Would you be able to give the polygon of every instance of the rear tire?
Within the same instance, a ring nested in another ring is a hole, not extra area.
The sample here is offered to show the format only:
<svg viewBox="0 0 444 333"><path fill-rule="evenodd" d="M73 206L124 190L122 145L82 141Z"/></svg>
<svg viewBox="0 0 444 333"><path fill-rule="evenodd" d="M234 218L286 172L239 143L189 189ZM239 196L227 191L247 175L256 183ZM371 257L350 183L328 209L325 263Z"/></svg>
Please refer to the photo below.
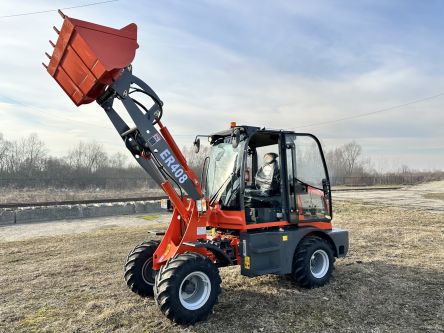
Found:
<svg viewBox="0 0 444 333"><path fill-rule="evenodd" d="M329 243L325 240L319 237L311 236L307 236L301 240L296 249L293 261L293 269L290 275L293 281L297 283L301 287L310 289L320 287L328 283L330 279L334 262L333 251Z"/></svg>
<svg viewBox="0 0 444 333"><path fill-rule="evenodd" d="M165 316L171 320L179 324L193 324L198 321L205 320L212 311L213 307L217 302L221 290L220 287L221 279L217 267L206 257L197 253L190 252L177 255L168 261L160 270L155 280L154 295L156 301L160 309Z"/></svg>
<svg viewBox="0 0 444 333"><path fill-rule="evenodd" d="M152 268L153 255L159 245L159 241L150 240L135 247L128 255L124 268L124 277L127 285L130 290L142 297L146 297L153 296L153 290L156 272Z"/></svg>

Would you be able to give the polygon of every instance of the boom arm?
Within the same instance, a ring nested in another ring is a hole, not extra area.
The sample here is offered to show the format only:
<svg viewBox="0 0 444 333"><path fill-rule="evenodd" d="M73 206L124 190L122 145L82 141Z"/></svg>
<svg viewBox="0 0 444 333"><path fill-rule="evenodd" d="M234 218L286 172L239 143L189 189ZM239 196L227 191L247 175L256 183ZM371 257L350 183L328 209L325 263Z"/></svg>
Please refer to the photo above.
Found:
<svg viewBox="0 0 444 333"><path fill-rule="evenodd" d="M153 256L153 268L157 270L170 258L179 253L191 250L189 243L206 237L206 224L210 215L201 218L197 209L197 202L202 196L201 187L194 172L188 165L183 155L168 130L160 121L163 103L152 89L144 82L132 74L132 63L137 47L137 26L132 24L120 29L116 29L68 17L61 13L64 20L62 30L54 29L59 35L56 44L50 42L54 49L48 65L44 65L48 72L77 106L97 101L104 110L127 147L140 165L167 194L174 205L172 219L163 239ZM134 129L130 128L115 110L113 106L116 99L122 103L135 125ZM136 92L147 94L154 103L149 109L130 96ZM205 255L209 252L204 249L193 249ZM174 183L180 190L180 196L174 188ZM187 193L188 197L183 197L183 191Z"/></svg>
<svg viewBox="0 0 444 333"><path fill-rule="evenodd" d="M178 187L182 189L194 200L201 198L202 194L201 188L194 173L188 166L186 161L169 132L160 121L162 113L162 102L154 91L144 82L132 74L132 68L131 63L138 47L137 40L137 26L133 23L121 29L116 29L68 17L59 11L64 20L61 31L54 27L59 36L56 44L49 42L55 49L51 56L46 53L50 60L48 66L43 64L49 73L57 82L76 105L86 104L96 100L102 106L126 145L138 162L156 182L166 190L168 194L175 192L168 179L172 180ZM114 109L113 104L115 98L120 99L136 126L131 130ZM154 101L154 105L149 109L128 95L135 91L145 93ZM176 192L176 198L171 198L173 202L179 200ZM154 127L159 124L159 131Z"/></svg>
<svg viewBox="0 0 444 333"><path fill-rule="evenodd" d="M108 116L122 139L137 161L159 186L165 189L170 179L179 187L185 191L192 199L197 200L202 197L201 187L194 172L188 165L183 155L167 129L160 121L158 114L162 111L162 102L153 90L144 82L132 74L132 67L130 64L119 77L97 100ZM142 104L130 97L130 88L134 88L134 84L138 86L135 91L143 92L153 99L154 105L149 109L145 108ZM120 100L136 126L130 129L112 106L116 98ZM156 128L155 124L159 125L159 132ZM171 198L174 202L176 198Z"/></svg>

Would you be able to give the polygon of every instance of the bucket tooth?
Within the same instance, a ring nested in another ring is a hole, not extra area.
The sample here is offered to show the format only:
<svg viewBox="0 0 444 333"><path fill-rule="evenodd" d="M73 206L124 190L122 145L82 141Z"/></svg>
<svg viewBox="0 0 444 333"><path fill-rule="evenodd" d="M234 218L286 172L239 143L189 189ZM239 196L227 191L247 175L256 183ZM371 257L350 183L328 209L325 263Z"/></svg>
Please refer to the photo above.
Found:
<svg viewBox="0 0 444 333"><path fill-rule="evenodd" d="M46 69L49 67L44 63L42 61L42 64L45 68Z"/></svg>
<svg viewBox="0 0 444 333"><path fill-rule="evenodd" d="M59 8L58 11L58 12L60 16L64 19L66 16Z"/></svg>
<svg viewBox="0 0 444 333"><path fill-rule="evenodd" d="M50 45L53 47L55 47L55 45L50 39L49 41Z"/></svg>
<svg viewBox="0 0 444 333"><path fill-rule="evenodd" d="M54 31L58 34L60 34L60 32L54 25L53 27Z"/></svg>
<svg viewBox="0 0 444 333"><path fill-rule="evenodd" d="M46 51L45 54L48 58L49 59L51 59L51 57Z"/></svg>

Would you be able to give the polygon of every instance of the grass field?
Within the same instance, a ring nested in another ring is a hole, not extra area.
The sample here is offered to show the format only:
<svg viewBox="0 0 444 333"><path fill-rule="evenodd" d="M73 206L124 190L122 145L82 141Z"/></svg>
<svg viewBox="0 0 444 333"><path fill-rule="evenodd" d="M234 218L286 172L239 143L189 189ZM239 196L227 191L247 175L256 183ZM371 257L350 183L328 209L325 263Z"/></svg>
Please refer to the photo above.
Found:
<svg viewBox="0 0 444 333"><path fill-rule="evenodd" d="M5 187L0 187L0 203L21 203L55 201L67 201L101 199L124 198L128 198L152 196L165 195L160 189L154 189L141 187L134 190L106 189L87 189L83 190L65 189L59 189L51 188L45 189L25 188L21 189Z"/></svg>
<svg viewBox="0 0 444 333"><path fill-rule="evenodd" d="M221 269L223 291L213 314L207 321L188 327L177 326L168 321L158 310L152 299L141 299L127 289L122 276L122 264L129 250L141 241L150 238L146 230L159 228L155 225L128 228L114 227L88 233L40 238L0 243L0 332L180 332L375 332L444 332L444 215L403 209L361 205L355 202L341 202L336 204L335 225L350 230L350 253L346 259L337 260L332 282L321 289L305 290L296 288L285 277L265 276L252 279L240 275L238 266Z"/></svg>
<svg viewBox="0 0 444 333"><path fill-rule="evenodd" d="M444 193L428 193L423 196L426 198L431 199L435 199L444 200Z"/></svg>

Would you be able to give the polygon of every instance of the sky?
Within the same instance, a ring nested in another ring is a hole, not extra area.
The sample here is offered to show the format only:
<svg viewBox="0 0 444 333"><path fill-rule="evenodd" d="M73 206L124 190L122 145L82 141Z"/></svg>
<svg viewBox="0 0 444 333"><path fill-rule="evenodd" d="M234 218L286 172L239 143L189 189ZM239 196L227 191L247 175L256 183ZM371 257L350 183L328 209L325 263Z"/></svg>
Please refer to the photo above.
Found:
<svg viewBox="0 0 444 333"><path fill-rule="evenodd" d="M364 154L378 171L394 170L404 165L417 169L444 169L444 94L444 25L444 1L302 1L282 0L266 1L186 0L140 1L121 0L99 5L63 10L69 16L119 29L134 21L138 26L138 48L132 71L151 86L164 102L163 123L168 127L180 146L191 144L196 134L206 134L227 128L232 120L241 124L314 133L328 150L353 140L362 145ZM62 18L55 12L24 16L0 17L0 131L7 140L37 133L53 155L63 156L80 141L95 141L102 144L108 153L122 152L131 158L102 109L95 103L77 108L44 69L40 62L48 62L43 52L53 53L48 41L58 39L51 26L61 27ZM95 0L18 1L0 0L0 16L4 16L88 4ZM339 121L344 118L386 109L390 110L362 117ZM432 96L438 96L419 102L415 102Z"/></svg>

